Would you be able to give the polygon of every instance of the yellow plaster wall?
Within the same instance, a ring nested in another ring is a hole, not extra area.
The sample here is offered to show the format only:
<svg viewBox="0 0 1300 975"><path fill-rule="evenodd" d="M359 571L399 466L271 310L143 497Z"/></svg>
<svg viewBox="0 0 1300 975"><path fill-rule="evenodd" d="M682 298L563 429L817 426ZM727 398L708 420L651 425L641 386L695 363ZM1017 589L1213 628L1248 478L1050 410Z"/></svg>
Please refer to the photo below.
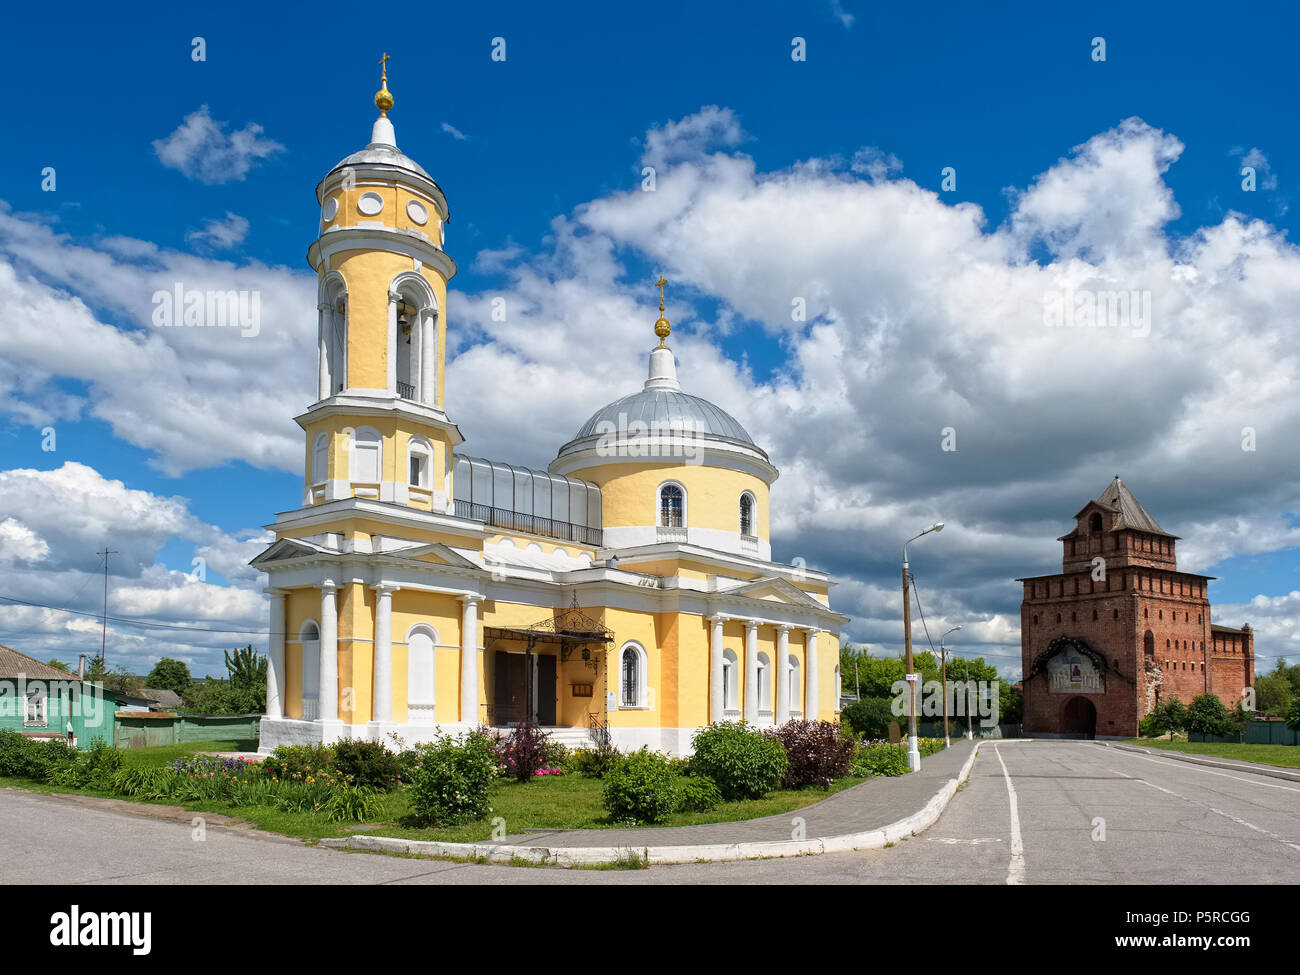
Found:
<svg viewBox="0 0 1300 975"><path fill-rule="evenodd" d="M360 180L354 187L336 186L327 193L325 200L336 199L339 205L333 221L322 221L322 231L353 227L361 223L381 223L387 227L423 234L437 246L442 240L440 210L432 198L405 186L372 184ZM361 213L357 206L360 195L373 191L383 199L384 205L380 213L372 216ZM414 200L423 205L429 215L423 226L411 220L406 210L407 203Z"/></svg>
<svg viewBox="0 0 1300 975"><path fill-rule="evenodd" d="M769 486L754 475L722 468L686 464L668 465L650 465L635 463L619 463L593 467L572 472L571 476L601 485L604 527L648 526L658 524L658 487L666 481L676 481L685 488L687 495L687 526L694 527L739 532L739 500L745 490L752 492L756 502L757 536L765 540L769 538Z"/></svg>

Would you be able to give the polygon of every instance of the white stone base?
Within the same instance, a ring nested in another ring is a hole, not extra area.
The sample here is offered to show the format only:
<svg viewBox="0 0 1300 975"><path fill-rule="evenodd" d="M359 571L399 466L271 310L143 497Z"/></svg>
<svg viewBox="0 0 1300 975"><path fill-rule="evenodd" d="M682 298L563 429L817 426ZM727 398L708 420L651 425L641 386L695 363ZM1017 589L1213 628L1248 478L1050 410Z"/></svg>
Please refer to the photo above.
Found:
<svg viewBox="0 0 1300 975"><path fill-rule="evenodd" d="M612 744L622 752L636 751L644 746L653 751L661 752L675 757L689 757L693 752L691 741L698 728L624 728L610 727L610 733Z"/></svg>

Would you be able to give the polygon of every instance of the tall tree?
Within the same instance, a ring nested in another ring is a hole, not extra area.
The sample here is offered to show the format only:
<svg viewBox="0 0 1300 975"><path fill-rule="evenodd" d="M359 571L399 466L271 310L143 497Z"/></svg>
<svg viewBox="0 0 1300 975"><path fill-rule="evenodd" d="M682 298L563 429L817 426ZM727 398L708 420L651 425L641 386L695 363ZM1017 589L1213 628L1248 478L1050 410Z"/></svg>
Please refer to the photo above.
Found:
<svg viewBox="0 0 1300 975"><path fill-rule="evenodd" d="M145 679L145 686L157 689L166 689L174 691L177 695L183 695L193 682L188 666L182 661L171 658L165 657L158 661Z"/></svg>

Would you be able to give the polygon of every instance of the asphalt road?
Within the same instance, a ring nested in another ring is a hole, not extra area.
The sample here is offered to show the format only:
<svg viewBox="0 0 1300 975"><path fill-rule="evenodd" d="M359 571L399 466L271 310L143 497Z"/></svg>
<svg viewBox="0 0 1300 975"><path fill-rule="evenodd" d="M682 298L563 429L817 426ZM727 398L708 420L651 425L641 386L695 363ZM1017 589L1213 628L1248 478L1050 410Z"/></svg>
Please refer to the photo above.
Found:
<svg viewBox="0 0 1300 975"><path fill-rule="evenodd" d="M463 884L905 883L1074 884L1300 883L1300 785L1244 772L1218 770L1083 742L1038 741L983 744L968 781L934 827L889 849L778 860L663 866L634 871L565 870L466 864L317 849L240 830L209 827L203 840L194 840L189 825L85 808L70 802L15 790L0 790L0 883L119 884L334 883Z"/></svg>

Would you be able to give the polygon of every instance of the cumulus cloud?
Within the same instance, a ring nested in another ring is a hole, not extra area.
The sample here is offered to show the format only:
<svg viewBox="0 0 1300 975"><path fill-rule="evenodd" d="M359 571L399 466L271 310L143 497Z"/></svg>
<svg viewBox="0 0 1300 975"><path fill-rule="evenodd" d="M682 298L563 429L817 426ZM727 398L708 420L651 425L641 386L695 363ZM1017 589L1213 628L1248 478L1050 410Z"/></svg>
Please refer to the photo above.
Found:
<svg viewBox="0 0 1300 975"><path fill-rule="evenodd" d="M226 132L228 123L214 121L206 104L192 113L169 135L153 142L155 153L164 166L177 170L190 179L210 185L243 180L255 164L283 150L283 145L263 136L263 126L251 122L241 129Z"/></svg>
<svg viewBox="0 0 1300 975"><path fill-rule="evenodd" d="M186 660L198 672L224 673L222 651L251 642L266 651L266 613L259 575L244 563L270 539L261 529L231 535L195 517L183 497L166 497L131 488L81 463L68 462L52 470L22 469L0 470L0 510L22 513L0 520L0 596L0 641L42 659L54 656L74 665L79 654L99 652L103 562L97 551L111 546L109 615L150 621L153 627L110 622L108 629L109 661L143 673L162 655ZM197 556L206 559L206 570L168 568L158 560L162 548L179 544L191 544Z"/></svg>
<svg viewBox="0 0 1300 975"><path fill-rule="evenodd" d="M217 249L230 249L242 244L247 235L250 225L248 219L228 211L223 218L215 218L206 221L201 229L190 231L187 235L187 241Z"/></svg>
<svg viewBox="0 0 1300 975"><path fill-rule="evenodd" d="M912 550L912 564L931 629L963 623L964 643L1013 668L1018 657L1018 577L1055 571L1069 517L1119 473L1165 528L1179 535L1182 565L1200 571L1233 553L1296 546L1297 448L1299 357L1291 340L1300 295L1300 252L1271 224L1232 213L1179 237L1168 229L1180 211L1165 177L1183 149L1177 137L1131 118L1077 146L1026 186L1010 191L1011 214L996 227L975 204L954 203L904 177L887 155L802 160L766 172L739 149L746 137L734 112L713 105L647 132L642 162L658 167L655 192L611 193L555 218L540 249L508 242L480 255L478 269L501 275L499 288L449 294L448 409L468 438L465 451L543 467L596 407L640 387L653 338L654 292L632 262L662 271L672 282L669 314L682 384L737 415L783 471L772 496L774 552L835 573L834 605L854 617L847 638L896 648L901 634L897 581L902 539L941 517L948 528ZM235 457L296 472L302 464L301 436L290 420L313 390L314 283L308 274L206 261L120 241L74 245L36 222L0 214L0 297L13 312L0 340L0 407L15 416L90 411L174 472ZM241 275L275 293L278 327L265 344L145 325L152 289L183 275L224 285ZM1149 327L1049 327L1043 310L1050 297L1114 293L1150 301ZM765 342L782 353L770 371L725 353L714 339L726 331L731 346ZM54 376L81 378L91 386L86 403L55 396ZM54 547L45 525L24 525ZM75 341L51 340L50 321Z"/></svg>

